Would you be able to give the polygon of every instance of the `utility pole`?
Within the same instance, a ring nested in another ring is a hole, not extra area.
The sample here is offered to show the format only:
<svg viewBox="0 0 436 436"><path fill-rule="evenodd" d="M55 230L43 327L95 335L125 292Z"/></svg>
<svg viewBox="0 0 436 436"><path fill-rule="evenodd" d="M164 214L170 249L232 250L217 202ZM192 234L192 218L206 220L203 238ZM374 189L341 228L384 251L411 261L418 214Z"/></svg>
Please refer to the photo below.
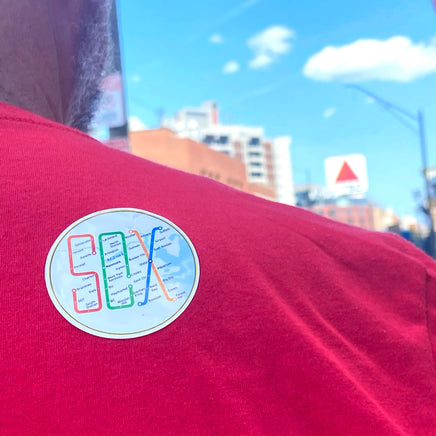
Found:
<svg viewBox="0 0 436 436"><path fill-rule="evenodd" d="M122 125L116 126L111 126L109 129L111 139L118 138L125 138L127 141L128 130L125 106L125 91L123 85L122 75L121 52L118 24L118 19L117 4L116 0L113 0L110 16L111 35L113 51L113 70L120 75L121 87L120 92L122 97L121 106L118 110L122 111L122 115L124 122Z"/></svg>
<svg viewBox="0 0 436 436"><path fill-rule="evenodd" d="M428 163L424 121L423 115L421 111L418 111L416 115L382 98L360 86L356 85L346 85L349 87L357 90L365 94L379 104L384 109L390 113L399 121L404 124L406 119L410 120L416 124L419 130L411 129L418 134L420 144L420 148L422 168L422 172L424 179L425 196L427 204L423 206L423 211L426 215L429 222L430 230L427 242L427 253L434 258L436 257L436 249L435 228L433 218L430 210L431 200L429 181L427 175ZM410 124L406 124L410 128Z"/></svg>

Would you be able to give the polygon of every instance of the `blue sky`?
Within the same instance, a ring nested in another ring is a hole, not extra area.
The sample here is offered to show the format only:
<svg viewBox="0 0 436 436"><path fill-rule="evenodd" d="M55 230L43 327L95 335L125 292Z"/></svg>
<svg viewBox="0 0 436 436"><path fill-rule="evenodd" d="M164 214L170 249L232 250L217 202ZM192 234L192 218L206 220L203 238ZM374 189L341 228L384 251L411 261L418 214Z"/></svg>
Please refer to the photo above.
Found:
<svg viewBox="0 0 436 436"><path fill-rule="evenodd" d="M303 184L310 174L310 182L325 185L324 159L330 156L359 153L366 155L370 197L382 206L391 207L400 215L415 215L416 203L411 192L422 189L421 160L418 136L362 93L344 85L354 83L411 112L423 111L426 123L429 163L435 165L436 158L435 105L436 80L435 12L431 0L369 0L362 2L339 0L243 0L173 1L118 0L128 114L149 127L157 127L159 112L168 117L184 106L199 106L204 100L214 100L218 103L221 123L263 126L267 137L290 135L292 139L292 163L295 184Z"/></svg>

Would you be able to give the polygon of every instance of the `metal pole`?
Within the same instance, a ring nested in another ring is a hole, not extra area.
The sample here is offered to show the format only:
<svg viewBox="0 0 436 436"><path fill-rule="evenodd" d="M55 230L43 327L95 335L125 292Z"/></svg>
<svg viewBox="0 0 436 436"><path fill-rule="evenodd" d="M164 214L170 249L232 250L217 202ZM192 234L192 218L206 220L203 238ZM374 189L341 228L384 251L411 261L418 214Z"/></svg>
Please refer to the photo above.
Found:
<svg viewBox="0 0 436 436"><path fill-rule="evenodd" d="M123 125L109 128L110 139L117 138L127 138L128 133L128 129L126 117L125 100L125 90L123 85L124 83L122 74L121 55L121 51L118 27L118 21L117 4L116 0L113 0L112 8L110 14L111 29L111 33L113 52L113 65L114 71L119 72L121 76L122 89L121 90L123 99L122 103L122 107L123 115L125 121Z"/></svg>
<svg viewBox="0 0 436 436"><path fill-rule="evenodd" d="M417 120L413 113L411 113L404 109L378 96L364 88L360 86L356 85L347 85L347 87L356 89L367 95L371 98L372 98L376 101L382 106L386 109L391 109L395 110L400 113L404 116L414 121L418 121Z"/></svg>
<svg viewBox="0 0 436 436"><path fill-rule="evenodd" d="M418 110L418 114L417 118L419 126L419 133L421 153L422 165L423 166L422 170L425 182L425 194L427 203L426 207L423 208L428 217L430 229L428 240L428 253L434 258L436 254L436 248L435 231L433 217L431 213L431 199L429 186L429 182L427 176L428 163L427 156L427 150L425 134L424 120L422 112Z"/></svg>
<svg viewBox="0 0 436 436"><path fill-rule="evenodd" d="M358 85L347 85L347 87L356 89L374 99L382 107L396 117L399 121L403 121L396 114L394 111L406 118L418 124L418 133L414 128L413 131L419 135L422 166L422 172L424 177L425 187L425 197L427 202L427 206L423 207L423 211L428 217L430 228L429 235L427 241L426 252L431 256L435 258L436 256L436 240L434 223L430 208L431 200L429 184L427 177L428 162L427 157L427 150L425 134L424 120L422 112L418 111L417 116L400 107L393 104Z"/></svg>

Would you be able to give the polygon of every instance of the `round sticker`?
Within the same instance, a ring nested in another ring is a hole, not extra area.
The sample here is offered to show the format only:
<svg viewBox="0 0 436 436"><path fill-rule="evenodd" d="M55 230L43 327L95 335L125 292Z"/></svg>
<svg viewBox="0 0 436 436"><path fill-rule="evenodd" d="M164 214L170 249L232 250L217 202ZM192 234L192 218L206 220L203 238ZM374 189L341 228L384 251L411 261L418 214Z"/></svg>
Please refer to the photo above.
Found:
<svg viewBox="0 0 436 436"><path fill-rule="evenodd" d="M183 231L167 219L143 210L124 208L104 210L88 215L69 226L57 239L48 254L45 271L46 283L51 300L62 315L71 323L83 331L102 337L113 338L131 338L150 334L170 324L187 308L195 293L199 278L199 261L193 245Z"/></svg>

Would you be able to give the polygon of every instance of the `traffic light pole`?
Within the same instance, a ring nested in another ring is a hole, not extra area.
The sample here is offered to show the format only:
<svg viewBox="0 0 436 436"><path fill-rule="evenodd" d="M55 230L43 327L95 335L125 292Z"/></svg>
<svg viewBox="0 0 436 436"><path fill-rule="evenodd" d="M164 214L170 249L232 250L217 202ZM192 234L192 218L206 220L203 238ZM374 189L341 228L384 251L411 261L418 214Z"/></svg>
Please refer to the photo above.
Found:
<svg viewBox="0 0 436 436"><path fill-rule="evenodd" d="M396 117L400 122L405 123L398 115L399 114L408 119L418 124L418 131L413 130L418 134L420 143L420 148L422 167L422 173L424 177L425 189L425 194L427 205L423 207L423 211L428 217L430 229L428 240L428 245L427 250L428 254L434 258L436 257L436 247L435 228L433 219L430 208L431 200L429 184L427 176L428 163L427 154L427 148L425 134L424 118L422 112L419 110L416 116L412 113L383 99L362 87L357 85L348 85L348 87L356 89L373 99L382 107Z"/></svg>

